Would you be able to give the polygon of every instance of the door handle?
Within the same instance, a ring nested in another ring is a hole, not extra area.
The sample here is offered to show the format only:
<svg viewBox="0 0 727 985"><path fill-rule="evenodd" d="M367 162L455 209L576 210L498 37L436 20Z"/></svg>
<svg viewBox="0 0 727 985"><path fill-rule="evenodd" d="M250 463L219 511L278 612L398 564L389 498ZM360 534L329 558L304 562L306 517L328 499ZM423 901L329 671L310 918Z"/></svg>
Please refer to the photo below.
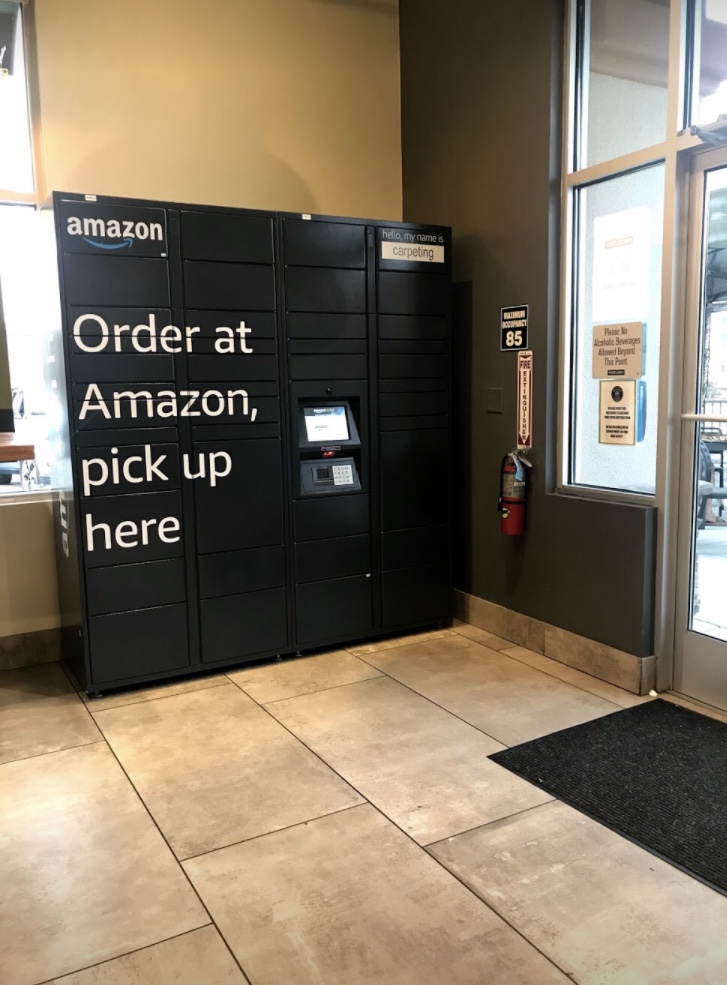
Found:
<svg viewBox="0 0 727 985"><path fill-rule="evenodd" d="M681 415L681 420L693 422L704 422L727 423L727 416L717 416L701 414L693 414L687 413Z"/></svg>

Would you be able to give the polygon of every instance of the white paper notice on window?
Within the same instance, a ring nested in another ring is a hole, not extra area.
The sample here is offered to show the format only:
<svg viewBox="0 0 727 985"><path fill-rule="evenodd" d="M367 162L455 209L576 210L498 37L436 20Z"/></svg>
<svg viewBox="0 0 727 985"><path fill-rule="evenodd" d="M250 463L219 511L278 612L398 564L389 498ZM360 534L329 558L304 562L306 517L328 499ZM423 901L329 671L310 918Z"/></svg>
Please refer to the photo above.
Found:
<svg viewBox="0 0 727 985"><path fill-rule="evenodd" d="M630 321L648 320L650 296L652 229L652 208L640 207L594 218L592 300L592 321L598 323L615 322L622 319Z"/></svg>

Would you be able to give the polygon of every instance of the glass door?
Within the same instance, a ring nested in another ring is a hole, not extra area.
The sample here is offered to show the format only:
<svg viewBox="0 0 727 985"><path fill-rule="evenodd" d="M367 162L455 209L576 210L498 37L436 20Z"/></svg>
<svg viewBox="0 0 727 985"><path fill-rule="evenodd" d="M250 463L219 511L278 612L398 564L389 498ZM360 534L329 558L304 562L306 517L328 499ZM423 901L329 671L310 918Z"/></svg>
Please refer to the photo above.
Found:
<svg viewBox="0 0 727 985"><path fill-rule="evenodd" d="M675 689L687 695L727 710L727 148L697 157L692 166L690 231L684 371L684 398L681 425L682 468L679 503L678 586L676 612Z"/></svg>

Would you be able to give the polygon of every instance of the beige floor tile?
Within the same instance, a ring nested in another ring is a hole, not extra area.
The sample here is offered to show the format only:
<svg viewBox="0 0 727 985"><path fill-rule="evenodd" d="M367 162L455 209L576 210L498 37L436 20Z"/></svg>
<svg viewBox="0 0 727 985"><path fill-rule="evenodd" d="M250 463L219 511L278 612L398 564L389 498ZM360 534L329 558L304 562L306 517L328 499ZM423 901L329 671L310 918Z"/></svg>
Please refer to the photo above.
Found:
<svg viewBox="0 0 727 985"><path fill-rule="evenodd" d="M460 623L454 627L456 633L460 635L480 643L496 651L500 651L513 646L513 642L497 636L487 631L466 623Z"/></svg>
<svg viewBox="0 0 727 985"><path fill-rule="evenodd" d="M359 796L235 685L221 686L99 712L95 719L178 857L185 858L360 803Z"/></svg>
<svg viewBox="0 0 727 985"><path fill-rule="evenodd" d="M505 745L510 746L614 712L617 706L461 636L455 635L450 638L417 644L368 655L366 661L475 726Z"/></svg>
<svg viewBox="0 0 727 985"><path fill-rule="evenodd" d="M98 743L0 766L0 964L2 985L27 985L45 981L207 924L210 920L175 860L105 743Z"/></svg>
<svg viewBox="0 0 727 985"><path fill-rule="evenodd" d="M486 758L502 746L390 679L380 678L268 705L270 711L365 796L422 845L550 800L549 796Z"/></svg>
<svg viewBox="0 0 727 985"><path fill-rule="evenodd" d="M0 764L55 751L101 741L102 737L60 666L54 663L30 668L0 672Z"/></svg>
<svg viewBox="0 0 727 985"><path fill-rule="evenodd" d="M407 645L411 643L443 638L454 635L454 631L450 629L444 629L398 637L388 638L369 644L353 647L349 647L347 651L354 655L359 656L399 647Z"/></svg>
<svg viewBox="0 0 727 985"><path fill-rule="evenodd" d="M632 707L653 700L648 696L640 696L608 683L553 659L537 653L524 647L509 646L501 652L512 658L579 688L587 691L624 708Z"/></svg>
<svg viewBox="0 0 727 985"><path fill-rule="evenodd" d="M564 985L568 981L557 969L368 804L192 860L184 865L221 930L255 985L424 985Z"/></svg>
<svg viewBox="0 0 727 985"><path fill-rule="evenodd" d="M273 701L296 696L372 678L381 675L378 671L343 649L258 666L229 673L229 678L260 704L264 704Z"/></svg>
<svg viewBox="0 0 727 985"><path fill-rule="evenodd" d="M562 804L553 804L449 840L430 851L581 985L720 985L727 980L727 899L635 845Z"/></svg>
<svg viewBox="0 0 727 985"><path fill-rule="evenodd" d="M223 672L212 675L201 675L171 683L134 688L108 694L99 698L91 698L80 686L71 673L71 679L81 698L92 714L105 709L120 707L125 705L154 700L159 698L228 684L228 678Z"/></svg>
<svg viewBox="0 0 727 985"><path fill-rule="evenodd" d="M68 976L54 980L48 985L173 985L244 985L247 981L215 928L208 926Z"/></svg>

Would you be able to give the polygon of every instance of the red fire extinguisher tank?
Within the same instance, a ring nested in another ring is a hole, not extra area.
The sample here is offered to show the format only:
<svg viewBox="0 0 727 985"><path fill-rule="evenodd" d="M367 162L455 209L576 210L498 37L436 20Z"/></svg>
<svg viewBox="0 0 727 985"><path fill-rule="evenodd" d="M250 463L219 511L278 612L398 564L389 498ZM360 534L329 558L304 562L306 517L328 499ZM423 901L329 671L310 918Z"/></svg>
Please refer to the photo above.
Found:
<svg viewBox="0 0 727 985"><path fill-rule="evenodd" d="M526 468L530 464L512 451L502 459L499 507L501 518L501 532L506 535L519 535L525 533L526 505L526 483L525 479Z"/></svg>

